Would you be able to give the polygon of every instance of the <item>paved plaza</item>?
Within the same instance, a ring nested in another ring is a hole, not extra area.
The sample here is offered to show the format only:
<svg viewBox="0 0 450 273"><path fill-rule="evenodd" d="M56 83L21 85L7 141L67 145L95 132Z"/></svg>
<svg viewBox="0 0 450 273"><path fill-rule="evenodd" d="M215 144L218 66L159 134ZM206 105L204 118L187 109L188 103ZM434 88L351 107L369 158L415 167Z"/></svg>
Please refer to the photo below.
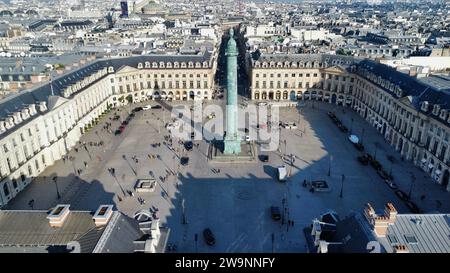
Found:
<svg viewBox="0 0 450 273"><path fill-rule="evenodd" d="M88 143L87 150L78 146L78 152L71 150L69 156L75 157L73 161L60 161L49 167L8 205L7 209L30 209L28 202L34 198L34 209L47 209L59 203L69 203L73 209L94 210L101 204L112 203L120 210L131 217L138 210L156 206L160 210L161 224L171 228L169 243L176 244L179 252L283 252L306 252L306 243L302 229L311 224L312 219L329 209L334 209L342 218L354 211L360 212L368 201L380 209L387 202L392 201L399 213L409 213L408 209L370 166L363 166L355 159L360 154L347 139L348 135L340 132L328 117L326 112L333 110L346 126L359 136L365 127L363 141L367 151L372 154L377 146L376 157L389 172L390 164L386 156L391 155L396 159L392 169L394 180L404 192L408 193L411 186L411 172L417 178L412 189L412 200L425 212L449 212L448 193L410 162L402 161L399 155L384 140L380 134L360 117L349 109L318 102L308 102L300 108L280 108L280 121L295 121L299 127L295 130L281 129L281 140L280 151L269 152L269 163L225 164L209 162L207 156L209 143L197 140L192 151L184 151L183 146L174 140L174 151L166 147L164 136L171 135L162 125L170 120L170 111L159 109L138 112L121 135L115 136L102 129L105 122L112 122L114 131L120 125L120 121L111 121L114 111L103 118L99 124L83 136L81 141ZM127 194L132 191L137 178L148 178L154 176L159 183L154 193ZM286 199L288 218L294 221L294 226L288 227L271 219L269 208L273 205L283 208L282 199ZM332 192L322 193L312 193L302 186L303 180L327 180ZM276 167L285 164L291 174L286 183L279 183L276 178ZM212 247L206 246L201 232L208 226L216 236L216 245ZM297 156L293 166L283 161L282 156L286 152ZM126 118L131 108L127 106L119 110L122 119ZM179 164L181 156L189 156L189 163L186 167ZM104 141L104 146L90 146L89 142ZM76 169L84 170L78 178L74 173ZM109 168L115 168L115 176L110 175ZM138 197L145 199L145 204L138 203ZM439 209L436 205L437 199L443 204ZM341 197L342 175L345 175ZM148 154L160 156L156 158L149 158ZM179 172L180 176L168 175ZM198 234L198 243L193 239ZM154 143L162 144L153 148ZM139 162L132 160L135 155ZM56 183L51 179L57 176ZM57 189L61 196L58 200ZM423 194L425 199L419 200Z"/></svg>

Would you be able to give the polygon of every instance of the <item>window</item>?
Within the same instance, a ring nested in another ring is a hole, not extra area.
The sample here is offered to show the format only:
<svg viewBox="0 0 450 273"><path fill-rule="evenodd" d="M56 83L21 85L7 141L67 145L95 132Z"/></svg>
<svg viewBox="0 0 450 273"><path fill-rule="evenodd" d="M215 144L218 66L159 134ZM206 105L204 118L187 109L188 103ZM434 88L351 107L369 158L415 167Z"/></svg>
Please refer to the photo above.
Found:
<svg viewBox="0 0 450 273"><path fill-rule="evenodd" d="M406 243L413 244L417 244L418 242L417 238L413 235L404 235L405 239L408 242Z"/></svg>
<svg viewBox="0 0 450 273"><path fill-rule="evenodd" d="M393 234L389 234L388 233L387 238L391 245L397 245L399 242L397 237Z"/></svg>
<svg viewBox="0 0 450 273"><path fill-rule="evenodd" d="M6 144L4 144L3 147L5 153L7 153L9 151Z"/></svg>
<svg viewBox="0 0 450 273"><path fill-rule="evenodd" d="M3 191L5 196L9 196L10 192L9 193L9 189L6 183L4 183L3 187Z"/></svg>

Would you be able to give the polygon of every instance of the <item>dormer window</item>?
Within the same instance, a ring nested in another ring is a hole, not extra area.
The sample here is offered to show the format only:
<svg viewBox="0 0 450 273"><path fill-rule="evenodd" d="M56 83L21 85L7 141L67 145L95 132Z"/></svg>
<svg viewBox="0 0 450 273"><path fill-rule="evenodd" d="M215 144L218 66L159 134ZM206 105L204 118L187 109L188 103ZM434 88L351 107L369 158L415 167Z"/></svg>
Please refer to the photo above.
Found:
<svg viewBox="0 0 450 273"><path fill-rule="evenodd" d="M438 115L439 114L440 106L436 104L436 105L433 106L433 112L431 112L435 115Z"/></svg>
<svg viewBox="0 0 450 273"><path fill-rule="evenodd" d="M188 66L189 68L193 68L194 67L193 62L189 61L191 62L188 62Z"/></svg>
<svg viewBox="0 0 450 273"><path fill-rule="evenodd" d="M138 69L142 69L143 68L143 64L142 63L138 63Z"/></svg>
<svg viewBox="0 0 450 273"><path fill-rule="evenodd" d="M165 63L164 62L160 62L159 65L160 68L165 68Z"/></svg>
<svg viewBox="0 0 450 273"><path fill-rule="evenodd" d="M203 66L198 62L195 63L195 68L200 68Z"/></svg>
<svg viewBox="0 0 450 273"><path fill-rule="evenodd" d="M205 61L203 63L203 68L208 68L208 63L209 62Z"/></svg>
<svg viewBox="0 0 450 273"><path fill-rule="evenodd" d="M167 68L172 68L172 63L170 62L169 61L166 65Z"/></svg>
<svg viewBox="0 0 450 273"><path fill-rule="evenodd" d="M440 116L439 116L441 119L445 120L447 116L447 110L443 109L440 111Z"/></svg>
<svg viewBox="0 0 450 273"><path fill-rule="evenodd" d="M108 68L108 73L113 73L114 72L114 68L111 66L109 67Z"/></svg>
<svg viewBox="0 0 450 273"><path fill-rule="evenodd" d="M428 110L429 103L427 101L423 101L425 102L422 102L421 109L422 111L427 112Z"/></svg>
<svg viewBox="0 0 450 273"><path fill-rule="evenodd" d="M178 62L174 62L174 68L179 68L179 63Z"/></svg>
<svg viewBox="0 0 450 273"><path fill-rule="evenodd" d="M186 63L184 62L181 63L181 68L186 68Z"/></svg>
<svg viewBox="0 0 450 273"><path fill-rule="evenodd" d="M158 68L158 64L155 62L152 63L152 68Z"/></svg>

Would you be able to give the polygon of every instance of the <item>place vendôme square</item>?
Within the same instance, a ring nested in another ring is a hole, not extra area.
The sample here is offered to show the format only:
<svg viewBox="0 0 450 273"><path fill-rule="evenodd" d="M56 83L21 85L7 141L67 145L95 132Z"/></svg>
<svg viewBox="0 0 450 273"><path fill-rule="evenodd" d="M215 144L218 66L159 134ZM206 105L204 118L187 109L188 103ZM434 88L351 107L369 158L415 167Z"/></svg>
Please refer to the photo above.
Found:
<svg viewBox="0 0 450 273"><path fill-rule="evenodd" d="M450 253L450 140L450 2L442 0L411 1L401 0L279 0L275 1L249 0L130 0L2 0L0 7L0 253L144 253L148 254L171 253L170 269L206 271L221 268L276 268L281 260L273 254L306 253L315 256L321 253ZM190 256L197 253L214 255Z"/></svg>

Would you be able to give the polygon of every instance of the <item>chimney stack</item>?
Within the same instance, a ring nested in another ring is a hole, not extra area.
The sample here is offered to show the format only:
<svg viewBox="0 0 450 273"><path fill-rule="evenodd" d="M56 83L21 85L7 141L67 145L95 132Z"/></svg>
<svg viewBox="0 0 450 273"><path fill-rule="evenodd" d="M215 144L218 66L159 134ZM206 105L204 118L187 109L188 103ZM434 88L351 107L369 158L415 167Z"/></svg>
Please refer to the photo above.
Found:
<svg viewBox="0 0 450 273"><path fill-rule="evenodd" d="M387 218L388 216L389 224L393 224L395 223L398 212L397 211L391 202L390 202L386 204L385 209L385 215Z"/></svg>
<svg viewBox="0 0 450 273"><path fill-rule="evenodd" d="M68 204L58 204L50 213L47 217L48 220L49 218L49 222L50 226L55 227L61 227L68 216L70 212L69 207L71 206Z"/></svg>
<svg viewBox="0 0 450 273"><path fill-rule="evenodd" d="M377 215L371 204L368 203L364 211L365 217L375 233L379 237L385 237L387 232L388 226L395 223L396 218L397 214L397 210L395 208L392 203L387 203L385 207L384 215Z"/></svg>
<svg viewBox="0 0 450 273"><path fill-rule="evenodd" d="M406 245L395 245L393 251L394 249L394 253L409 253L409 251Z"/></svg>
<svg viewBox="0 0 450 273"><path fill-rule="evenodd" d="M95 223L96 227L106 226L111 217L113 213L113 205L101 205L94 214L93 219Z"/></svg>

